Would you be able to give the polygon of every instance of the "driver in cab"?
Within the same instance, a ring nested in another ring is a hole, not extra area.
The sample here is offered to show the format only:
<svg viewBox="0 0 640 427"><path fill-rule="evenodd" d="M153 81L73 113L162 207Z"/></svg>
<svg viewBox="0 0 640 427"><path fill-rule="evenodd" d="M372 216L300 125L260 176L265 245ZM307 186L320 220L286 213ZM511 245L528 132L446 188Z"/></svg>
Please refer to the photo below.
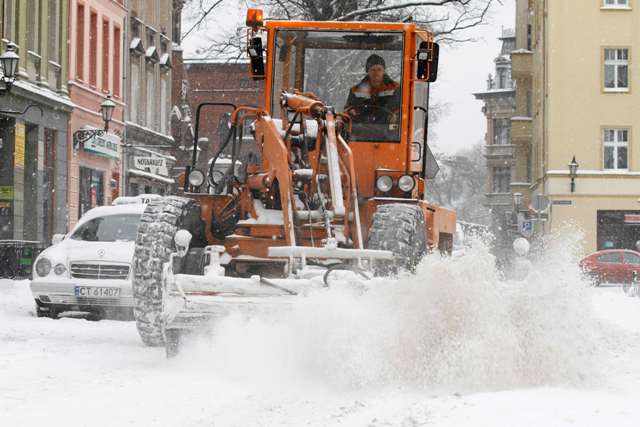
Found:
<svg viewBox="0 0 640 427"><path fill-rule="evenodd" d="M365 65L366 75L361 82L351 88L344 110L352 117L353 122L358 123L383 124L397 123L400 103L400 85L389 77L385 71L386 65L384 59L375 53L368 57Z"/></svg>

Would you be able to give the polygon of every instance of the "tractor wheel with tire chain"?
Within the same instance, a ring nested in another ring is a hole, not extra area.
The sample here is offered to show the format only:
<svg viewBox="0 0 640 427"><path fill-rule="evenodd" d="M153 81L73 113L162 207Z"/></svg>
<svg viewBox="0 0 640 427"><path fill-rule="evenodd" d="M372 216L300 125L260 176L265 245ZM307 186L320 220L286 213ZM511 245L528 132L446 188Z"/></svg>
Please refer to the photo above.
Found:
<svg viewBox="0 0 640 427"><path fill-rule="evenodd" d="M422 209L416 205L397 203L378 205L374 215L369 233L367 246L369 249L388 250L392 251L396 258L393 262L380 260L376 261L374 272L378 275L389 275L404 271L414 272L418 264L427 251L426 236L426 228Z"/></svg>
<svg viewBox="0 0 640 427"><path fill-rule="evenodd" d="M165 198L151 200L141 217L136 238L133 265L133 281L134 315L138 331L143 342L149 346L157 346L164 345L164 336L162 312L163 302L163 287L162 283L163 267L175 250L174 236L179 229L187 229L193 236L191 245L203 245L204 233L204 225L200 216L200 207L194 200L182 197L170 196Z"/></svg>

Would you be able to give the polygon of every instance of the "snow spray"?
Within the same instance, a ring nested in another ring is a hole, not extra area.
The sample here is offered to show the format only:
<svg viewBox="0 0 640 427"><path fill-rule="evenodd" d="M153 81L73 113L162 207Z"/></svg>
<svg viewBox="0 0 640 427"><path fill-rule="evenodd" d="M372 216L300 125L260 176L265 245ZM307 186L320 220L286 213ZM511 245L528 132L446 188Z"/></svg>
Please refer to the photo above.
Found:
<svg viewBox="0 0 640 427"><path fill-rule="evenodd" d="M258 316L247 319L232 316L217 323L215 335L188 345L180 359L197 364L200 359L207 367L232 378L267 383L319 383L332 387L351 389L397 386L424 389L470 392L532 386L579 385L594 377L597 335L590 309L591 302L588 285L581 277L577 264L579 234L573 232L546 237L533 260L531 272L524 280L510 282L502 278L484 239L476 239L471 247L460 257L426 256L418 267L417 274L376 280L364 289L346 284L335 286L300 299L292 309L274 320Z"/></svg>

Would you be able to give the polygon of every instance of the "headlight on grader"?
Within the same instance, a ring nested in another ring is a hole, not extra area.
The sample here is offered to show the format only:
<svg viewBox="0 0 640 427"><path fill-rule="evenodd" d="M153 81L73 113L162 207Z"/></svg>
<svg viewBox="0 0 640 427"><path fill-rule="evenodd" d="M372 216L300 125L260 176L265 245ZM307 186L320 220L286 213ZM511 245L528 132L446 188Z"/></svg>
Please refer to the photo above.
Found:
<svg viewBox="0 0 640 427"><path fill-rule="evenodd" d="M398 182L398 186L400 190L404 192L408 192L412 191L415 186L415 181L413 177L409 175L404 175L399 178Z"/></svg>
<svg viewBox="0 0 640 427"><path fill-rule="evenodd" d="M391 177L389 176L383 175L385 176L379 176L376 181L376 187L379 191L384 193L388 192L392 189L393 185L393 181Z"/></svg>
<svg viewBox="0 0 640 427"><path fill-rule="evenodd" d="M196 169L193 169L189 174L188 181L189 179L189 184L195 187L197 187L203 184L204 180L204 174L200 171Z"/></svg>

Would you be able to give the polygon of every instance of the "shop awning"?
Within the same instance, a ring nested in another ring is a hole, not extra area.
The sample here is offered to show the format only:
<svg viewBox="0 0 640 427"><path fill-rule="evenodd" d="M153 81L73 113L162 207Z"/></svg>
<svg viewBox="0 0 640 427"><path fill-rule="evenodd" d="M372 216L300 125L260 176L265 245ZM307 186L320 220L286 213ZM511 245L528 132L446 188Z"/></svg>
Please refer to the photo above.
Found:
<svg viewBox="0 0 640 427"><path fill-rule="evenodd" d="M162 182L169 184L174 184L175 180L171 178L155 174L148 172L135 169L129 169L129 174L138 176Z"/></svg>

